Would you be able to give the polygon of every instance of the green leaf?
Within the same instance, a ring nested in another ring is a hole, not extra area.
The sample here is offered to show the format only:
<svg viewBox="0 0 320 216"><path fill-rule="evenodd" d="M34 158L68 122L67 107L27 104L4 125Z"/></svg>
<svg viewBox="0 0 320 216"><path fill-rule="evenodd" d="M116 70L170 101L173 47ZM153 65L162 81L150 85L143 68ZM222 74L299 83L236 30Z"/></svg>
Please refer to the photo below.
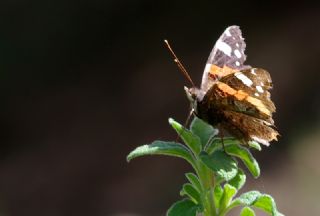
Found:
<svg viewBox="0 0 320 216"><path fill-rule="evenodd" d="M237 192L237 189L234 187L228 184L225 184L224 187L223 194L220 201L220 210L222 210L226 208L227 208L227 205L228 207L233 197Z"/></svg>
<svg viewBox="0 0 320 216"><path fill-rule="evenodd" d="M228 208L230 209L240 205L245 206L252 206L260 209L268 213L273 216L282 216L282 215L277 209L274 199L269 195L265 194L261 194L260 192L256 191L251 191L243 194L239 197L234 200L233 201Z"/></svg>
<svg viewBox="0 0 320 216"><path fill-rule="evenodd" d="M193 173L187 173L185 174L187 178L189 181L200 194L202 190L201 184L198 177Z"/></svg>
<svg viewBox="0 0 320 216"><path fill-rule="evenodd" d="M180 123L176 122L174 119L170 118L169 119L169 124L175 129L177 133L185 143L192 151L195 155L198 155L200 153L202 146L201 148L201 143L200 138L196 135L192 133L187 129L183 127Z"/></svg>
<svg viewBox="0 0 320 216"><path fill-rule="evenodd" d="M190 200L189 199L185 199L175 203L171 206L167 212L166 216L196 216L197 212L199 209L199 205L198 205L194 203Z"/></svg>
<svg viewBox="0 0 320 216"><path fill-rule="evenodd" d="M182 189L180 193L181 196L187 195L193 202L197 204L201 203L201 200L199 192L194 188L192 184L188 183L184 184Z"/></svg>
<svg viewBox="0 0 320 216"><path fill-rule="evenodd" d="M204 147L207 143L210 138L213 137L218 134L218 130L214 128L213 127L202 120L196 117L195 116L190 126L190 128L191 132L199 137L201 141L202 147Z"/></svg>
<svg viewBox="0 0 320 216"><path fill-rule="evenodd" d="M252 191L244 193L234 200L233 201L231 205L233 206L237 206L241 205L246 206L250 206L256 201L259 196L261 196L261 193L257 191Z"/></svg>
<svg viewBox="0 0 320 216"><path fill-rule="evenodd" d="M260 169L259 165L248 149L239 145L227 145L229 146L225 146L225 149L228 154L232 155L241 159L251 173L255 178L259 177L260 173Z"/></svg>
<svg viewBox="0 0 320 216"><path fill-rule="evenodd" d="M220 185L216 185L218 186L215 186L214 191L214 202L216 209L219 209L220 207L220 201L224 191L222 187Z"/></svg>
<svg viewBox="0 0 320 216"><path fill-rule="evenodd" d="M244 207L241 212L240 215L241 216L255 216L255 215L254 211L250 208L248 207Z"/></svg>
<svg viewBox="0 0 320 216"><path fill-rule="evenodd" d="M216 137L206 146L206 150L209 154L213 152L218 149L222 149L222 141L220 137ZM233 145L241 144L239 143L241 142L237 139L233 137L224 137L223 140L224 146Z"/></svg>
<svg viewBox="0 0 320 216"><path fill-rule="evenodd" d="M137 157L148 155L165 155L179 157L184 159L188 161L194 168L196 167L195 162L190 151L183 145L178 143L173 142L161 141L154 141L153 143L149 145L145 145L138 147L134 150L127 156L127 160L128 162L133 159Z"/></svg>
<svg viewBox="0 0 320 216"><path fill-rule="evenodd" d="M251 206L257 199L261 194L260 192L256 191L252 191L244 193L237 198L232 201L228 207L222 210L221 215L226 215L227 212L234 208L238 206Z"/></svg>
<svg viewBox="0 0 320 216"><path fill-rule="evenodd" d="M253 206L258 208L274 216L278 216L283 215L277 211L277 209L276 204L274 200L271 196L266 194L263 194L259 196L253 204Z"/></svg>
<svg viewBox="0 0 320 216"><path fill-rule="evenodd" d="M261 151L262 150L261 145L257 142L253 141L249 141L248 144L249 146L259 151Z"/></svg>
<svg viewBox="0 0 320 216"><path fill-rule="evenodd" d="M218 150L209 155L205 152L201 152L200 155L202 162L214 172L218 178L228 181L235 177L237 173L237 164L235 160L224 152L220 150Z"/></svg>
<svg viewBox="0 0 320 216"><path fill-rule="evenodd" d="M243 171L239 168L238 171L237 175L232 179L229 182L227 182L238 190L240 190L243 186L244 185L246 180L246 176Z"/></svg>

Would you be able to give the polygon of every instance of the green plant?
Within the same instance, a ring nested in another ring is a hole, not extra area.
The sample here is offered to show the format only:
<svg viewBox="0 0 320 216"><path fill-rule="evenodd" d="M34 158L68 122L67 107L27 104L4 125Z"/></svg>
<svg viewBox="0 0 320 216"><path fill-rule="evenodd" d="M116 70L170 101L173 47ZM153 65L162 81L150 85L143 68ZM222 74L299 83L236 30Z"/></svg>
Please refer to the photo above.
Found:
<svg viewBox="0 0 320 216"><path fill-rule="evenodd" d="M240 145L240 142L234 138L228 137L223 138L224 149L222 145L221 138L217 137L218 130L209 125L200 119L195 117L192 122L189 129L184 128L182 125L170 118L169 123L176 131L185 144L168 141L155 141L151 144L138 147L127 156L128 161L134 158L146 155L168 155L182 158L189 162L196 173L185 173L188 182L183 185L180 194L185 198L173 204L167 212L167 216L194 216L198 215L209 216L225 216L231 209L242 206L241 216L251 216L255 215L252 207L258 208L274 216L278 216L283 215L278 212L274 199L269 195L254 191L244 193L236 197L237 192L242 188L246 180L246 176L242 169L238 167L238 160L242 161L254 178L259 177L260 173L259 165L250 152L250 148L261 150L260 144L253 142L249 142L249 146Z"/></svg>

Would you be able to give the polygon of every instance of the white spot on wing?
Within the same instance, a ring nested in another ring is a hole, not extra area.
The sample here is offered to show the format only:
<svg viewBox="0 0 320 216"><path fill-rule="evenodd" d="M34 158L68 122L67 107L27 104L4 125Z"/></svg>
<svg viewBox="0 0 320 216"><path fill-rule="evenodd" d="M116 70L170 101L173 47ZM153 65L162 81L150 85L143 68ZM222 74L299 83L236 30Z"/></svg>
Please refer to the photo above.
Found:
<svg viewBox="0 0 320 216"><path fill-rule="evenodd" d="M271 145L270 144L267 140L254 136L250 137L255 141L267 146Z"/></svg>
<svg viewBox="0 0 320 216"><path fill-rule="evenodd" d="M234 55L235 54L237 58L241 58L242 55L238 49L235 49L234 51Z"/></svg>
<svg viewBox="0 0 320 216"><path fill-rule="evenodd" d="M257 97L259 97L259 94L257 93L253 94Z"/></svg>
<svg viewBox="0 0 320 216"><path fill-rule="evenodd" d="M257 91L261 93L263 93L264 92L261 86L256 86Z"/></svg>
<svg viewBox="0 0 320 216"><path fill-rule="evenodd" d="M256 75L258 74L255 73L255 69L251 69L251 74Z"/></svg>
<svg viewBox="0 0 320 216"><path fill-rule="evenodd" d="M266 121L263 121L264 124L268 126L272 126L272 124Z"/></svg>
<svg viewBox="0 0 320 216"><path fill-rule="evenodd" d="M237 61L235 62L236 66L240 66L240 63L241 62Z"/></svg>
<svg viewBox="0 0 320 216"><path fill-rule="evenodd" d="M231 34L229 30L230 29L226 29L225 31L226 35L230 37L231 35Z"/></svg>
<svg viewBox="0 0 320 216"><path fill-rule="evenodd" d="M236 46L239 47L239 43L236 43Z"/></svg>
<svg viewBox="0 0 320 216"><path fill-rule="evenodd" d="M233 74L246 85L246 86L251 87L251 86L253 83L249 78L242 73L241 72L237 72Z"/></svg>
<svg viewBox="0 0 320 216"><path fill-rule="evenodd" d="M230 46L224 42L219 40L218 40L216 44L216 48L221 51L225 54L231 57L231 52L232 50Z"/></svg>

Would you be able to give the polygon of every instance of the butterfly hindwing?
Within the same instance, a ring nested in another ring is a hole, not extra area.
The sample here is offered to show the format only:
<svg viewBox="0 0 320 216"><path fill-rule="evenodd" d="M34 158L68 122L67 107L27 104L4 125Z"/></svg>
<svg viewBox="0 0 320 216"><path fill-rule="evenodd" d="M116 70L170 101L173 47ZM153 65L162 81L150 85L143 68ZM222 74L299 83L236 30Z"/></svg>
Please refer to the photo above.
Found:
<svg viewBox="0 0 320 216"><path fill-rule="evenodd" d="M222 126L224 126L229 132L237 137L243 137L244 141L247 142L251 140L253 140L268 146L270 141L275 140L277 140L278 132L276 131L270 127L264 124L263 120L246 115L241 113L237 113L232 111L224 111L223 113L225 117L225 121L222 122Z"/></svg>
<svg viewBox="0 0 320 216"><path fill-rule="evenodd" d="M275 107L273 103L270 99L270 94L268 91L271 87L271 79L269 73L262 69L254 68L236 72L228 75L215 82L215 83L206 93L201 104L207 104L204 106L213 106L219 110L229 110L248 115L263 120L266 124L273 125L272 114L275 110Z"/></svg>

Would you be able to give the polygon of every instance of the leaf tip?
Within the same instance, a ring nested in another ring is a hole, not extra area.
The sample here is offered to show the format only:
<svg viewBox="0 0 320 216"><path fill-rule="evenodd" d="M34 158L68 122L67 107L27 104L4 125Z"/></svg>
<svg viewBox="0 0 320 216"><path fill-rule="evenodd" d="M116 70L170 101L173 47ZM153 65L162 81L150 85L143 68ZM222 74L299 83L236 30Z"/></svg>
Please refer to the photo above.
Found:
<svg viewBox="0 0 320 216"><path fill-rule="evenodd" d="M128 156L127 154L126 161L129 163L130 162L132 158L131 159L131 154L130 152Z"/></svg>
<svg viewBox="0 0 320 216"><path fill-rule="evenodd" d="M250 147L255 149L259 151L263 150L262 149L261 145L257 142L255 141L249 141L248 144Z"/></svg>
<svg viewBox="0 0 320 216"><path fill-rule="evenodd" d="M168 120L169 124L171 125L176 121L174 119L170 117Z"/></svg>

